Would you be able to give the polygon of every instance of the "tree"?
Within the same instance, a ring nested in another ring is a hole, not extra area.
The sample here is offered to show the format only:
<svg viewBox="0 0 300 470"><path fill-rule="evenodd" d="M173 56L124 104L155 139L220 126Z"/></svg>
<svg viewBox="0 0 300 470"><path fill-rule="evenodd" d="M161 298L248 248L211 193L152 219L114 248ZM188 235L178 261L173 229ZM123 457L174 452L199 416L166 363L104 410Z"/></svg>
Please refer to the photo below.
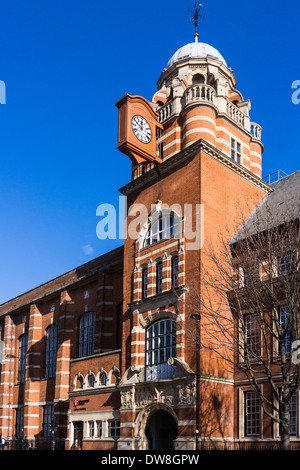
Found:
<svg viewBox="0 0 300 470"><path fill-rule="evenodd" d="M287 209L279 211L271 198L259 205L248 219L239 214L236 235L232 238L230 233L218 234L218 242L210 243L206 242L201 254L200 287L188 282L188 302L193 310L201 314L201 351L209 350L230 368L236 380L243 375L256 393L265 414L279 425L281 449L290 449L290 432L295 423L291 419L291 403L300 387L300 367L297 348L300 344L299 337L300 275L299 266L300 244L299 209ZM260 387L266 382L268 386Z"/></svg>

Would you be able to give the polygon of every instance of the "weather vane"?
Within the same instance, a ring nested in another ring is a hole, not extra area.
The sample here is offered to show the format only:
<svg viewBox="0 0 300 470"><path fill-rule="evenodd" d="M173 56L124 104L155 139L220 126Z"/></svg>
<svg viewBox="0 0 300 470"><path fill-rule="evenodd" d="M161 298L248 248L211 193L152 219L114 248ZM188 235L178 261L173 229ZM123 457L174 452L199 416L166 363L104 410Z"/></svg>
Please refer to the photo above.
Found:
<svg viewBox="0 0 300 470"><path fill-rule="evenodd" d="M200 15L200 11L203 9L203 5L201 3L197 8L197 0L196 0L194 6L194 11L192 11L193 15L194 15L191 20L193 23L194 21L195 31L195 35L194 35L196 42L198 39L198 34L199 18L205 19L205 15ZM187 10L190 11L190 9Z"/></svg>

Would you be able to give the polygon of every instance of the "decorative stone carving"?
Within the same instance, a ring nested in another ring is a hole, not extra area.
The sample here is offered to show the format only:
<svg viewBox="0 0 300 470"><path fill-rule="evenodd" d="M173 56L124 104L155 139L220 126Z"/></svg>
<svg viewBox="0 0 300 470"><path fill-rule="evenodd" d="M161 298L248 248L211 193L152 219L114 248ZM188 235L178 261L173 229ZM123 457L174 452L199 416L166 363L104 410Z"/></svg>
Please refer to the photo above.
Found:
<svg viewBox="0 0 300 470"><path fill-rule="evenodd" d="M195 391L196 393L195 387L195 383L193 382L189 382L191 383L183 384L185 385L181 384L178 386L178 404L181 405L193 405L195 401Z"/></svg>
<svg viewBox="0 0 300 470"><path fill-rule="evenodd" d="M121 400L121 409L133 409L135 405L134 400L134 388L133 388L123 391L120 392Z"/></svg>
<svg viewBox="0 0 300 470"><path fill-rule="evenodd" d="M151 384L143 384L145 385L135 387L135 392L131 389L131 395L128 390L125 392L121 392L121 400L123 408L143 408L154 403L159 403L168 405L172 407L183 405L193 405L195 398L195 385L193 381L188 383L171 383L165 384L161 383Z"/></svg>

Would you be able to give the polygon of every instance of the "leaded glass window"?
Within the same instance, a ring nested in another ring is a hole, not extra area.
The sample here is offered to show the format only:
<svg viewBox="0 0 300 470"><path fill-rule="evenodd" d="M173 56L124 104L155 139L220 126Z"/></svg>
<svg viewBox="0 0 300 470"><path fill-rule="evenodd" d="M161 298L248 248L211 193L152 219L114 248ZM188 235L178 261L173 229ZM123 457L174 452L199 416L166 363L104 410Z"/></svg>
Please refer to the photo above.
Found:
<svg viewBox="0 0 300 470"><path fill-rule="evenodd" d="M42 408L44 408L43 421L43 431L44 437L50 437L52 432L54 431L55 422L54 419L54 405L47 405Z"/></svg>
<svg viewBox="0 0 300 470"><path fill-rule="evenodd" d="M160 214L158 218L154 219L149 228L144 241L144 247L146 247L165 239L167 239L174 235L178 235L180 230L180 223L178 217L176 217L173 211L171 211L163 215L164 214Z"/></svg>
<svg viewBox="0 0 300 470"><path fill-rule="evenodd" d="M246 391L245 394L245 436L260 436L260 402L259 397L257 393L253 391Z"/></svg>
<svg viewBox="0 0 300 470"><path fill-rule="evenodd" d="M164 319L156 322L149 327L146 332L146 381L172 378L174 371L174 366L167 363L168 359L172 357L176 357L176 322L171 319Z"/></svg>
<svg viewBox="0 0 300 470"><path fill-rule="evenodd" d="M46 348L46 358L45 377L48 378L55 377L56 371L57 350L58 334L58 325L52 325L47 329Z"/></svg>
<svg viewBox="0 0 300 470"><path fill-rule="evenodd" d="M84 315L80 320L79 331L79 357L89 356L94 354L94 345L95 323L95 312L89 312Z"/></svg>
<svg viewBox="0 0 300 470"><path fill-rule="evenodd" d="M172 257L172 269L171 273L172 279L172 286L173 288L178 286L179 285L178 278L178 258L176 255L173 259Z"/></svg>
<svg viewBox="0 0 300 470"><path fill-rule="evenodd" d="M112 437L116 438L120 436L120 420L111 420L108 422L109 426L109 436Z"/></svg>
<svg viewBox="0 0 300 470"><path fill-rule="evenodd" d="M162 282L163 278L162 263L158 263L156 267L156 292L157 294L162 292Z"/></svg>
<svg viewBox="0 0 300 470"><path fill-rule="evenodd" d="M248 357L252 358L256 358L260 353L260 330L258 322L256 317L252 314L248 314L244 316L245 338L245 359Z"/></svg>
<svg viewBox="0 0 300 470"><path fill-rule="evenodd" d="M18 364L18 382L22 383L25 380L26 368L27 351L28 345L28 336L29 335L25 334L20 337L19 342Z"/></svg>
<svg viewBox="0 0 300 470"><path fill-rule="evenodd" d="M147 298L147 294L148 280L148 270L146 267L142 272L142 297L143 299Z"/></svg>

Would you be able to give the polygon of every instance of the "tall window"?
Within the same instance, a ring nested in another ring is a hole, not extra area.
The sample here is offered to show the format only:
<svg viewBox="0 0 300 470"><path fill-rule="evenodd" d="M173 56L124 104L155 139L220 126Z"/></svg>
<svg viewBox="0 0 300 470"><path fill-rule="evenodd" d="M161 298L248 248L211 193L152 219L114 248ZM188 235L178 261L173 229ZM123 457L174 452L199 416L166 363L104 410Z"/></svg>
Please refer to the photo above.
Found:
<svg viewBox="0 0 300 470"><path fill-rule="evenodd" d="M147 294L148 278L148 270L146 267L142 272L142 297L143 299L147 298Z"/></svg>
<svg viewBox="0 0 300 470"><path fill-rule="evenodd" d="M28 340L28 336L29 335L25 334L19 338L19 342L18 363L18 382L22 383L25 379L26 369L26 360L27 356Z"/></svg>
<svg viewBox="0 0 300 470"><path fill-rule="evenodd" d="M96 424L97 428L96 426L97 437L100 438L102 437L102 421L96 421Z"/></svg>
<svg viewBox="0 0 300 470"><path fill-rule="evenodd" d="M23 438L24 436L23 431L24 433L24 408L22 407L16 409L16 413L15 430L15 434L17 438Z"/></svg>
<svg viewBox="0 0 300 470"><path fill-rule="evenodd" d="M289 310L287 306L280 306L279 309L280 332L280 334L284 341L285 349L285 353L288 354L291 352L291 323L290 325L291 320Z"/></svg>
<svg viewBox="0 0 300 470"><path fill-rule="evenodd" d="M88 356L94 354L94 344L95 322L95 312L89 312L84 315L80 320L79 329L79 357L83 357Z"/></svg>
<svg viewBox="0 0 300 470"><path fill-rule="evenodd" d="M246 391L245 394L245 436L260 436L260 403L259 398L257 393L253 391Z"/></svg>
<svg viewBox="0 0 300 470"><path fill-rule="evenodd" d="M298 404L297 395L296 393L291 397L290 402L290 435L295 436L297 435L297 428L298 418L297 420L298 414Z"/></svg>
<svg viewBox="0 0 300 470"><path fill-rule="evenodd" d="M241 163L241 144L235 140L233 139L231 139L231 158L238 163Z"/></svg>
<svg viewBox="0 0 300 470"><path fill-rule="evenodd" d="M252 314L248 314L244 316L245 341L245 360L247 356L255 358L258 355L260 355L260 330L258 322L256 317Z"/></svg>
<svg viewBox="0 0 300 470"><path fill-rule="evenodd" d="M169 319L164 319L156 322L149 327L146 332L146 380L152 380L172 378L174 371L174 366L167 363L168 359L172 357L176 357L176 321Z"/></svg>
<svg viewBox="0 0 300 470"><path fill-rule="evenodd" d="M178 218L174 216L176 215L171 211L163 215L161 213L158 218L152 222L144 241L144 247L146 247L162 240L170 238L170 237L179 233L180 225Z"/></svg>
<svg viewBox="0 0 300 470"><path fill-rule="evenodd" d="M54 431L54 424L55 426L54 417L54 405L47 405L42 408L44 408L43 419L43 433L44 437L51 437L51 432Z"/></svg>
<svg viewBox="0 0 300 470"><path fill-rule="evenodd" d="M291 396L290 401L290 434L291 436L295 436L297 435L298 421L298 393L295 393ZM282 387L279 388L279 393L282 398Z"/></svg>
<svg viewBox="0 0 300 470"><path fill-rule="evenodd" d="M54 325L50 326L47 330L46 347L46 358L45 377L48 378L55 377L56 371L57 348L58 334L58 325Z"/></svg>
<svg viewBox="0 0 300 470"><path fill-rule="evenodd" d="M156 269L156 292L157 294L162 292L162 282L163 278L162 263L158 263Z"/></svg>
<svg viewBox="0 0 300 470"><path fill-rule="evenodd" d="M94 437L94 421L89 421L88 424L89 433L89 437Z"/></svg>
<svg viewBox="0 0 300 470"><path fill-rule="evenodd" d="M278 276L283 275L290 274L296 269L297 263L297 258L296 253L289 253L285 255L278 257Z"/></svg>
<svg viewBox="0 0 300 470"><path fill-rule="evenodd" d="M179 283L178 282L178 258L176 255L173 259L172 257L172 267L171 272L172 282L172 286L173 288L177 287Z"/></svg>

